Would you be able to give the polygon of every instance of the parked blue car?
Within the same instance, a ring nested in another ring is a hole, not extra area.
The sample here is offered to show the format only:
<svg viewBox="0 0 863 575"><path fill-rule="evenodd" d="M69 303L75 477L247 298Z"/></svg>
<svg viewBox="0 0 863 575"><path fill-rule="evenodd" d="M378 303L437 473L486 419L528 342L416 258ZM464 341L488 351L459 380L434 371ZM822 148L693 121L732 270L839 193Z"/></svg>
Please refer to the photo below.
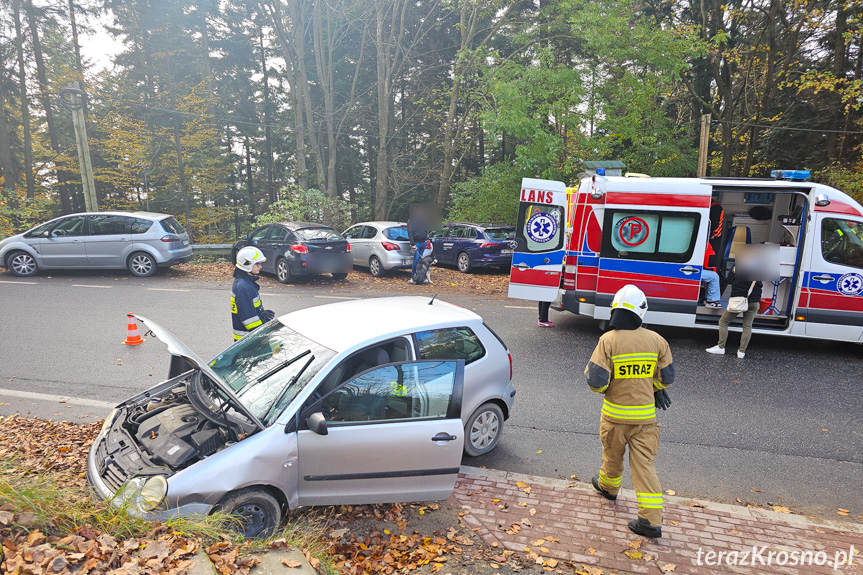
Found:
<svg viewBox="0 0 863 575"><path fill-rule="evenodd" d="M455 265L461 273L469 273L473 267L507 267L511 265L513 251L517 246L515 239L515 228L511 226L488 224L451 223L432 233L433 254L440 264L448 264Z"/></svg>

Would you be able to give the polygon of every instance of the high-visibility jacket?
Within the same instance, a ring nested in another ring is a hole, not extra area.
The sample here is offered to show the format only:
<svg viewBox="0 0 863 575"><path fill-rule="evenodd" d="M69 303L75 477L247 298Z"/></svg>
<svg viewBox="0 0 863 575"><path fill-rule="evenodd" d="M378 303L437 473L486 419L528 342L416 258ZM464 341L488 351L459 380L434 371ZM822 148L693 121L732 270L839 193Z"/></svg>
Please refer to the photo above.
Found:
<svg viewBox="0 0 863 575"><path fill-rule="evenodd" d="M602 335L584 372L591 390L605 395L602 408L602 418L615 423L641 424L655 422L655 402L653 394L656 390L663 389L674 381L674 367L669 345L660 335L642 327L633 330L615 329Z"/></svg>
<svg viewBox="0 0 863 575"><path fill-rule="evenodd" d="M234 340L238 340L264 323L264 310L259 294L259 287L255 277L248 275L236 277L233 283L231 297L231 308Z"/></svg>

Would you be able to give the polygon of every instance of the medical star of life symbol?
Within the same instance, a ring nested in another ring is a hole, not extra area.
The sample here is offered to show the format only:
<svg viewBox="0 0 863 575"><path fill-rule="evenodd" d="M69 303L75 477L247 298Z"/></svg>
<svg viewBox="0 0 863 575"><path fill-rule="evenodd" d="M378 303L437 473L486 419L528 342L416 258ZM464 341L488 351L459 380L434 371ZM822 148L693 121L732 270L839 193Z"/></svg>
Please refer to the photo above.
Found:
<svg viewBox="0 0 863 575"><path fill-rule="evenodd" d="M839 292L845 295L860 295L863 291L863 276L854 273L844 274L838 281L837 285Z"/></svg>
<svg viewBox="0 0 863 575"><path fill-rule="evenodd" d="M528 221L526 227L526 231L528 238L537 243L544 243L549 241L555 236L557 229L557 221L548 214L543 212L540 212L533 215Z"/></svg>

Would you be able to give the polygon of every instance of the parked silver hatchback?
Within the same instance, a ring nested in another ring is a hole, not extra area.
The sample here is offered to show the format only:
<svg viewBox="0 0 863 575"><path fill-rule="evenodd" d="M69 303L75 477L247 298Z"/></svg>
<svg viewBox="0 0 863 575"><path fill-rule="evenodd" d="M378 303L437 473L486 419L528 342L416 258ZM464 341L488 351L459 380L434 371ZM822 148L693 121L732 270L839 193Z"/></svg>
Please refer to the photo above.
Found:
<svg viewBox="0 0 863 575"><path fill-rule="evenodd" d="M90 451L86 477L97 495L147 518L163 520L173 516L221 511L239 516L246 537L271 534L287 511L303 506L433 500L446 498L453 490L463 451L472 456L487 453L496 446L515 399L510 353L476 313L429 297L395 297L335 303L293 312L269 322L205 363L182 343L154 322L138 317L167 347L173 357L168 380L120 404L107 418Z"/></svg>
<svg viewBox="0 0 863 575"><path fill-rule="evenodd" d="M0 263L14 274L23 277L31 276L43 269L127 269L136 276L145 277L154 274L158 267L167 267L192 260L192 250L188 234L172 215L140 211L136 212L95 212L72 214L53 219L28 231L0 241Z"/></svg>
<svg viewBox="0 0 863 575"><path fill-rule="evenodd" d="M343 234L345 238L349 240L352 248L353 262L355 266L368 267L373 277L383 277L389 270L397 269L410 268L412 259L411 247L407 231L407 224L393 221L376 221L372 222L362 222L348 228Z"/></svg>

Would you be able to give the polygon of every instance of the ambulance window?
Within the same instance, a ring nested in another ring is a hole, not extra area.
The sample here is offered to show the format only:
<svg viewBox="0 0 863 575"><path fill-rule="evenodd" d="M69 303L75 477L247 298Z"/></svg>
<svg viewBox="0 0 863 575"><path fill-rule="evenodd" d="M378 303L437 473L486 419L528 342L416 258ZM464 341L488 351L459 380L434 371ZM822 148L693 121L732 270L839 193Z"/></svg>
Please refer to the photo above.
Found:
<svg viewBox="0 0 863 575"><path fill-rule="evenodd" d="M863 223L848 220L834 219L824 219L822 223L822 238L821 242L822 254L825 261L837 264L859 268L863 268Z"/></svg>
<svg viewBox="0 0 863 575"><path fill-rule="evenodd" d="M562 220L562 209L558 206L543 204L533 204L523 203L520 205L518 220L520 224L516 231L516 237L520 240L519 244L525 246L527 252L540 253L554 251L561 248L564 240L564 228Z"/></svg>
<svg viewBox="0 0 863 575"><path fill-rule="evenodd" d="M602 257L673 262L685 262L690 259L694 249L698 228L699 217L698 213L682 212L663 212L639 210L607 210L605 216L603 230Z"/></svg>

